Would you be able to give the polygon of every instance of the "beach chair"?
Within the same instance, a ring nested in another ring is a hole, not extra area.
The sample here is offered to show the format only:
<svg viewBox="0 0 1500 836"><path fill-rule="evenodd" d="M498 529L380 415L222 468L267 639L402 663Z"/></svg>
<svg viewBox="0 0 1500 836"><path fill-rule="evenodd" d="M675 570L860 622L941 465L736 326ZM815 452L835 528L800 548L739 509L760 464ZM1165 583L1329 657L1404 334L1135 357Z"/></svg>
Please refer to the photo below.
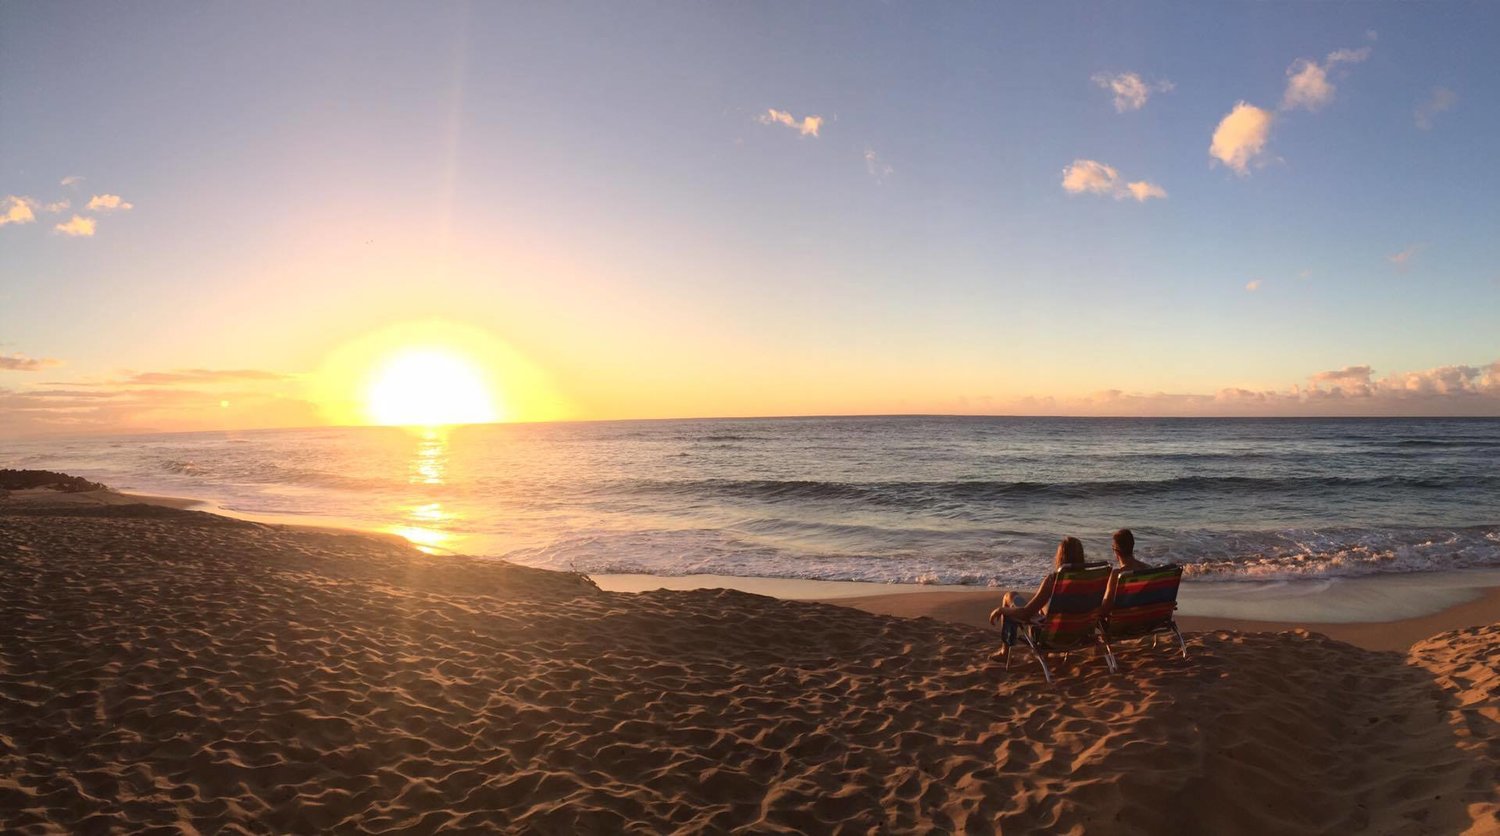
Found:
<svg viewBox="0 0 1500 836"><path fill-rule="evenodd" d="M1127 641L1151 636L1153 648L1158 636L1168 633L1177 636L1183 658L1188 657L1185 641L1175 622L1174 614L1183 571L1180 566L1170 565L1164 567L1120 572L1116 580L1113 598L1103 620L1103 634L1106 641Z"/></svg>
<svg viewBox="0 0 1500 836"><path fill-rule="evenodd" d="M1052 593L1041 615L1033 622L1020 624L1017 634L1031 650L1042 669L1046 681L1050 684L1054 681L1044 656L1053 653L1067 654L1093 647L1102 651L1108 669L1113 673L1117 668L1113 655L1100 630L1100 618L1111 569L1107 564L1099 563L1077 568L1057 569ZM1006 656L1007 671L1015 654L1008 650Z"/></svg>

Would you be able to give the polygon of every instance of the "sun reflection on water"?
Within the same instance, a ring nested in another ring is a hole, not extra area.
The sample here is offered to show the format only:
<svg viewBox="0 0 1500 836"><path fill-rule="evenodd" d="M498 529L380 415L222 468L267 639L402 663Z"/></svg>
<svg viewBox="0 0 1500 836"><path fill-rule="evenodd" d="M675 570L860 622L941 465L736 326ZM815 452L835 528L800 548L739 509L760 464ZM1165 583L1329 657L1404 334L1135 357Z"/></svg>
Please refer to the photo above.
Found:
<svg viewBox="0 0 1500 836"><path fill-rule="evenodd" d="M448 463L448 438L444 428L423 428L418 441L416 451L409 469L409 482L414 484L443 485Z"/></svg>
<svg viewBox="0 0 1500 836"><path fill-rule="evenodd" d="M458 517L437 500L410 505L404 508L405 520L385 529L408 540L420 550L430 554L437 554L451 551L447 547L456 539L450 528ZM429 427L419 430L414 451L408 467L408 483L417 486L445 486L449 459L449 441L446 427Z"/></svg>

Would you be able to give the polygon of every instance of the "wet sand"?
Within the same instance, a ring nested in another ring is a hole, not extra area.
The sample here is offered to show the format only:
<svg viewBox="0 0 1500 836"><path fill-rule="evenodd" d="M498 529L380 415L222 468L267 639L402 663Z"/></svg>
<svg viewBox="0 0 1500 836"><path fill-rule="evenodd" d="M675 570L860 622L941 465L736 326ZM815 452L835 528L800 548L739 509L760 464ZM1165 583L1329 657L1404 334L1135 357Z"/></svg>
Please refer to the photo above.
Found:
<svg viewBox="0 0 1500 836"><path fill-rule="evenodd" d="M1406 652L1414 644L1436 633L1500 622L1500 587L1482 587L1474 590L1475 599L1454 604L1429 614L1386 621L1350 622L1331 622L1311 620L1266 620L1206 615L1178 615L1179 628L1186 632L1205 632L1225 630L1244 632L1276 632L1302 630L1323 635L1367 649ZM860 609L868 612L912 618L926 617L980 627L988 627L988 613L1000 603L1000 591L968 591L913 592L831 599L827 602Z"/></svg>
<svg viewBox="0 0 1500 836"><path fill-rule="evenodd" d="M1439 634L1403 653L1374 651L1304 632L1202 632L1189 636L1189 659L1141 646L1121 651L1122 672L1108 675L1099 659L1072 657L1049 687L1031 664L1005 671L988 660L994 631L955 621L902 617L734 591L604 592L584 577L471 558L427 555L389 539L271 526L157 505L0 499L0 831L429 832L484 829L532 833L1040 831L1062 833L1483 833L1500 831L1500 623Z"/></svg>

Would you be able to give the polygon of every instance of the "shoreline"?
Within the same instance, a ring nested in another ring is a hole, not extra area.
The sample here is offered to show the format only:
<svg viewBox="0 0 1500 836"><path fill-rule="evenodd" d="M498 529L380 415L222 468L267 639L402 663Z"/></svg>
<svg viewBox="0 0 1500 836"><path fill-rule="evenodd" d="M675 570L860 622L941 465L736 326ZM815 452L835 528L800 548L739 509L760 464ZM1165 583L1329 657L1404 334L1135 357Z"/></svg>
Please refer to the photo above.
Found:
<svg viewBox="0 0 1500 836"><path fill-rule="evenodd" d="M1500 622L1500 569L1472 569L1323 580L1263 582L1184 582L1179 598L1178 625L1185 632L1279 632L1305 630L1371 650L1406 651L1415 643L1437 633ZM624 592L729 588L790 600L806 600L858 609L873 614L936 620L988 628L988 612L998 604L1004 590L966 587L933 587L847 582L701 576L594 575L594 579L604 590Z"/></svg>
<svg viewBox="0 0 1500 836"><path fill-rule="evenodd" d="M1406 652L1416 643L1438 633L1487 625L1500 621L1500 586L1481 587L1474 599L1456 603L1431 613L1405 618L1385 620L1330 622L1307 620L1269 620L1203 615L1178 614L1176 621L1184 634L1229 631L1240 633L1280 633L1299 630L1322 635L1369 650ZM824 603L850 607L875 614L914 618L925 618L989 628L988 613L1000 601L997 593L954 593L935 592L835 599L822 599Z"/></svg>
<svg viewBox="0 0 1500 836"><path fill-rule="evenodd" d="M1185 632L1279 632L1305 630L1371 650L1405 651L1418 641L1437 633L1500 622L1500 567L1336 578L1267 581L1185 581L1179 597L1178 625ZM881 615L935 620L988 628L988 614L1005 591L987 588L713 575L660 576L639 574L602 574L590 576L603 591L635 593L662 590L729 589L786 600L827 603ZM421 545L392 532L284 521L280 518L229 512L205 500L104 490L70 493L34 489L10 492L9 500L92 505L142 504L201 511L233 519L296 530L364 536L421 549Z"/></svg>

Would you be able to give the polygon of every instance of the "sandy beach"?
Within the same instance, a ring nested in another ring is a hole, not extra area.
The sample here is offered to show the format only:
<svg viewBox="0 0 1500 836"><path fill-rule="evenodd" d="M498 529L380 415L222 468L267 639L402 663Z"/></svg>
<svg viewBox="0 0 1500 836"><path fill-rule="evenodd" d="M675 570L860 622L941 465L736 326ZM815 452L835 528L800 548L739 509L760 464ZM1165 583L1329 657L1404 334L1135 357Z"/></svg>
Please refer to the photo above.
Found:
<svg viewBox="0 0 1500 836"><path fill-rule="evenodd" d="M388 539L272 526L157 505L0 498L0 829L18 832L429 832L481 829L536 833L1038 831L1066 833L1490 833L1500 831L1500 622L1430 635L1404 652L1373 650L1312 633L1207 629L1189 635L1189 659L1143 647L1124 650L1116 676L1094 658L1071 659L1052 688L1028 665L1007 673L988 661L995 632L955 619L915 618L732 591L602 592L587 578L471 558L427 555ZM950 616L955 612L908 595L909 614Z"/></svg>

